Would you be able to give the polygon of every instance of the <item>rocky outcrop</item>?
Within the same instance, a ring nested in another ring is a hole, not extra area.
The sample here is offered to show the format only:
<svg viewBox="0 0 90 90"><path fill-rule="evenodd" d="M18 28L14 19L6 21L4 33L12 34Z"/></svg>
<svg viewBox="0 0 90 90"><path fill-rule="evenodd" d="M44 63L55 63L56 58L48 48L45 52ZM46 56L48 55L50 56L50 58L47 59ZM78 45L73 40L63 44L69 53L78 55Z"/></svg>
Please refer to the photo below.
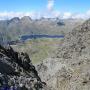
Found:
<svg viewBox="0 0 90 90"><path fill-rule="evenodd" d="M90 90L90 20L87 20L86 22L79 26L74 29L73 30L73 31L67 34L63 43L62 46L58 47L57 52L56 50L55 55L50 58L48 58L41 63L42 64L37 65L37 69L39 72L39 74L42 80L44 80L51 89L52 90Z"/></svg>
<svg viewBox="0 0 90 90"><path fill-rule="evenodd" d="M6 48L5 48L0 45L0 90L4 90L2 89L7 90L45 90L44 88L46 84L46 83L41 81L40 77L39 77L37 72L35 68L31 62L31 61L28 55L26 54L28 53L22 53L24 52L19 53L14 51L10 46Z"/></svg>

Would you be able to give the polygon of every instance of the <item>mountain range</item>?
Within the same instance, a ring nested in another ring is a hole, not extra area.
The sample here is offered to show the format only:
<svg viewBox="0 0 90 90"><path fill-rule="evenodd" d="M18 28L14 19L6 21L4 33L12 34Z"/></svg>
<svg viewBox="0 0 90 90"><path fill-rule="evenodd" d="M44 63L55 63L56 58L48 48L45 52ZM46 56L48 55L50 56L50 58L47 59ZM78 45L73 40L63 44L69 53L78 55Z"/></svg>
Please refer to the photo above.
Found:
<svg viewBox="0 0 90 90"><path fill-rule="evenodd" d="M53 18L43 18L35 20L32 20L29 16L25 16L21 18L21 19L17 17L13 18L9 20L1 20L0 23L0 37L1 35L0 39L1 37L0 41L2 41L3 38L3 41L12 41L19 40L21 36L26 35L36 35L34 34L38 35L40 34L41 35L43 34L46 35L44 34L49 35L61 35L66 33L70 31L75 27L81 24L84 20L78 19L67 19L63 20L65 19Z"/></svg>
<svg viewBox="0 0 90 90"><path fill-rule="evenodd" d="M0 28L1 38L0 36L1 42L1 44L4 38L7 41L11 39L11 40L15 40L19 38L19 37L23 35L34 34L44 34L57 35L64 34L65 36L62 43L57 45L57 47L54 51L52 55L50 55L42 61L37 64L33 65L27 53L19 52L13 50L10 46L8 47L4 47L0 45L0 89L10 88L10 89L14 87L14 89L17 88L17 90L89 90L90 88L90 41L90 19L84 22L83 21L85 20L74 20L70 19L66 20L52 19L46 19L44 18L40 20L33 20L29 17L24 17L20 19L18 18L14 18L10 20L8 20L0 21ZM38 52L41 49L38 49L37 54Z"/></svg>

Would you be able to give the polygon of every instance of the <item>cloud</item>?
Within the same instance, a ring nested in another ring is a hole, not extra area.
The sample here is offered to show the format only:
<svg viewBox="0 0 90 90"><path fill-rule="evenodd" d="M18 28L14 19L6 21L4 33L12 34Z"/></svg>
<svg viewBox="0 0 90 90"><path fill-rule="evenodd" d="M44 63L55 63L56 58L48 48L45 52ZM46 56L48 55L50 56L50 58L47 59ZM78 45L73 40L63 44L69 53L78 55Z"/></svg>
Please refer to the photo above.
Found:
<svg viewBox="0 0 90 90"><path fill-rule="evenodd" d="M41 12L35 12L37 11L28 12L5 12L7 11L3 12L0 12L0 20L10 19L14 17L19 17L20 18L24 16L29 16L33 19L38 19L42 17L49 18L56 18L57 17L61 19L70 19L68 18L77 19L86 19L90 18L90 10L89 10L85 13L77 13L65 12L61 13L63 12L53 10L53 11L49 13L50 12L43 12L45 13Z"/></svg>
<svg viewBox="0 0 90 90"><path fill-rule="evenodd" d="M54 0L48 0L48 2L47 7L48 11L52 11L54 6Z"/></svg>
<svg viewBox="0 0 90 90"><path fill-rule="evenodd" d="M36 18L36 15L38 17L37 13L35 12L8 12L4 11L6 12L0 12L0 19L4 20L5 19L10 19L14 17L19 17L20 18L24 16L30 16L32 18Z"/></svg>
<svg viewBox="0 0 90 90"><path fill-rule="evenodd" d="M44 10L41 12L36 11L24 12L11 12L13 11L9 12L5 11L4 12L0 12L0 20L9 19L13 18L14 17L19 17L20 18L24 16L29 16L33 19L38 19L42 17L49 18L56 18L57 17L61 19L66 19L70 18L75 19L86 19L90 18L90 10L89 10L84 13L79 13L65 12L63 10L63 13L57 10L54 10L54 8L55 0L48 0L47 7L45 10L44 12Z"/></svg>
<svg viewBox="0 0 90 90"><path fill-rule="evenodd" d="M72 13L68 12L65 12L62 17L64 18L62 19L67 19L72 17Z"/></svg>
<svg viewBox="0 0 90 90"><path fill-rule="evenodd" d="M88 15L90 15L90 10L89 10L85 13Z"/></svg>
<svg viewBox="0 0 90 90"><path fill-rule="evenodd" d="M61 12L56 10L54 10L54 8L55 0L48 0L47 8L48 12L45 12L48 14L44 15L47 17L48 15L50 19L51 16L52 18L59 17L60 17Z"/></svg>
<svg viewBox="0 0 90 90"><path fill-rule="evenodd" d="M53 17L60 17L61 16L61 12L57 11L53 11L52 13Z"/></svg>
<svg viewBox="0 0 90 90"><path fill-rule="evenodd" d="M88 12L82 13L77 13L65 12L63 13L62 18L65 19L71 18L74 19L86 19L90 18L90 10L86 11Z"/></svg>
<svg viewBox="0 0 90 90"><path fill-rule="evenodd" d="M72 17L74 19L87 19L87 16L85 12L85 14L81 13L76 13L78 14L73 14Z"/></svg>

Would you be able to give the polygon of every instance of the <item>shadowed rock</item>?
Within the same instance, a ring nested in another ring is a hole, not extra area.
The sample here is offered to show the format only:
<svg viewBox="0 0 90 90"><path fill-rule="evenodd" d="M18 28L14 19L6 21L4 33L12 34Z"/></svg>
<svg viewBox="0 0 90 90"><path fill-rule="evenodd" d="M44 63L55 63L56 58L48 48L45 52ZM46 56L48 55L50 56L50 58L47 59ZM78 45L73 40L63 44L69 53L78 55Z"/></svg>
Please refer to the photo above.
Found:
<svg viewBox="0 0 90 90"><path fill-rule="evenodd" d="M35 68L31 62L31 61L27 53L23 53L23 52L20 53L16 52L9 46L6 48L4 48L4 47L0 45L0 90L3 88L13 88L15 89L16 87L16 90L34 90L32 89L37 90L42 90L43 88L44 83L43 83L38 75L38 74Z"/></svg>

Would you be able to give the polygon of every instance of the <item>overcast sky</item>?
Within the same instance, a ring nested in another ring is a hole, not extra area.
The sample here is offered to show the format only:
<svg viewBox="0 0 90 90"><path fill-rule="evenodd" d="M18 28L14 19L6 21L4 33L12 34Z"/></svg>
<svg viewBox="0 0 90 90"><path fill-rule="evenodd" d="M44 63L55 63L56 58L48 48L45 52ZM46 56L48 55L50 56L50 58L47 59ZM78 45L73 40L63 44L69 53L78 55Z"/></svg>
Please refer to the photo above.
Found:
<svg viewBox="0 0 90 90"><path fill-rule="evenodd" d="M10 18L17 17L29 16L33 18L48 17L49 17L53 18L51 17L67 18L89 18L90 16L90 0L0 0L0 19L6 19Z"/></svg>

